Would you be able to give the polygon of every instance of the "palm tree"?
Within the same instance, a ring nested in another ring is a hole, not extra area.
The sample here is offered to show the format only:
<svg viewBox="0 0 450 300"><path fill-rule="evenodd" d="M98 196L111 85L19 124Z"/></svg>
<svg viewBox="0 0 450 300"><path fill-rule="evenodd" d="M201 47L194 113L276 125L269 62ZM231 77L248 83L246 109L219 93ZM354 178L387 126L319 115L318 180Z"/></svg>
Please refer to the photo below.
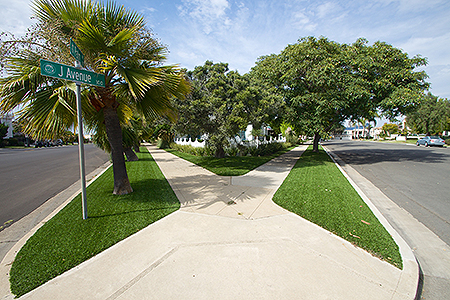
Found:
<svg viewBox="0 0 450 300"><path fill-rule="evenodd" d="M138 116L133 116L130 120L128 124L122 125L122 144L124 149L124 153L127 158L127 161L137 161L138 157L134 151L139 152L139 147L140 141L145 139L151 135L150 130L147 125L144 119ZM106 153L111 153L111 149L110 144L107 137L104 124L100 123L97 123L98 126L95 130L96 133L93 136L93 141L99 148L103 149Z"/></svg>
<svg viewBox="0 0 450 300"><path fill-rule="evenodd" d="M132 116L132 112L136 112L148 118L163 116L173 120L176 116L170 102L173 97L182 98L190 89L180 69L172 66L162 66L167 51L153 36L146 27L142 16L112 2L106 4L77 0L33 0L32 5L37 24L34 28L34 41L15 55L7 58L7 69L9 76L1 80L0 95L4 98L0 104L0 110L8 110L19 107L24 107L18 117L27 121L26 132L38 136L53 136L76 123L74 106L74 84L46 77L40 76L39 59L43 58L64 63L70 63L69 40L73 39L84 54L86 66L93 71L104 73L106 78L105 87L84 86L82 91L84 119L88 127L94 128L103 123L110 146L114 173L114 194L126 194L132 192L126 170L122 140L122 125L126 124Z"/></svg>

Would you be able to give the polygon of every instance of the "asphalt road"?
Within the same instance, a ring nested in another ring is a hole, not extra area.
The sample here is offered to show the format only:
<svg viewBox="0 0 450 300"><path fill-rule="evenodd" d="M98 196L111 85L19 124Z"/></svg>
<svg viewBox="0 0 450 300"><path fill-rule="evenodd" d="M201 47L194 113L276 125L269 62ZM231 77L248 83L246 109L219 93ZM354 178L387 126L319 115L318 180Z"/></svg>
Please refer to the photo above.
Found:
<svg viewBox="0 0 450 300"><path fill-rule="evenodd" d="M405 222L407 219L395 220L391 223L410 245L414 252L421 266L421 299L450 299L450 258L449 254L450 246L450 196L448 187L450 186L450 148L433 148L417 147L413 145L350 141L333 141L324 143L325 146L368 180L399 206L410 213L418 222ZM390 215L389 210L386 215Z"/></svg>
<svg viewBox="0 0 450 300"><path fill-rule="evenodd" d="M80 179L78 146L66 146L62 147L19 149L10 149L0 148L0 226L7 227L27 215L52 197L64 190L75 182ZM91 144L86 144L85 147L86 174L88 174L109 160L109 155L102 150Z"/></svg>
<svg viewBox="0 0 450 300"><path fill-rule="evenodd" d="M368 142L350 141L324 142L327 147L381 190L387 196L401 207L405 209L437 235L450 246L450 148L426 148L422 146L418 147L413 145Z"/></svg>

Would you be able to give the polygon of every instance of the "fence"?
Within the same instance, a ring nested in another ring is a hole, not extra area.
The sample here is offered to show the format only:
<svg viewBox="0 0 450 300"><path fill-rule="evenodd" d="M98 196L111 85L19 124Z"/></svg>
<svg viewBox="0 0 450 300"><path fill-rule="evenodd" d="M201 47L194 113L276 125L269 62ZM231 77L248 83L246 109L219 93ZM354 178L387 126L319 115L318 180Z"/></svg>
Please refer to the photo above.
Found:
<svg viewBox="0 0 450 300"><path fill-rule="evenodd" d="M232 146L236 146L240 144L251 146L257 146L262 144L266 144L276 142L286 142L286 138L281 135L280 135L276 138L271 137L273 136L267 137L269 136L264 136L261 140L257 138L258 139L247 140L249 141L242 140L238 137L234 138L236 139L231 139L230 142ZM181 137L175 137L174 140L175 143L181 145L189 145L195 147L204 147L205 145L205 140L201 140L201 143L198 139L192 140L191 138Z"/></svg>

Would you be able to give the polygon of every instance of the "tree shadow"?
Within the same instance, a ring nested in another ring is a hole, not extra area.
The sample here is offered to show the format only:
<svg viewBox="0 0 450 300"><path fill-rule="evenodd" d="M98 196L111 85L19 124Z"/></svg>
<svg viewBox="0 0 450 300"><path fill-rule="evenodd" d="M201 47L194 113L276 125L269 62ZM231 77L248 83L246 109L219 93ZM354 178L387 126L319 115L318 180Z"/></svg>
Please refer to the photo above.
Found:
<svg viewBox="0 0 450 300"><path fill-rule="evenodd" d="M103 210L102 205L97 205L95 209L91 209L89 213L89 218L97 218L117 216L138 213L142 213L156 211L164 211L175 210L179 208L180 204L175 194L165 178L159 179L149 178L151 179L137 180L133 180L131 183L133 189L132 193L125 195L114 195L108 194L102 201L108 201L107 210Z"/></svg>
<svg viewBox="0 0 450 300"><path fill-rule="evenodd" d="M142 213L156 211L163 211L172 208L175 210L180 206L177 206L173 205L172 207L156 208L142 209L125 211L113 213L105 214L89 215L89 219L95 219L104 218L121 216L128 215L136 213Z"/></svg>

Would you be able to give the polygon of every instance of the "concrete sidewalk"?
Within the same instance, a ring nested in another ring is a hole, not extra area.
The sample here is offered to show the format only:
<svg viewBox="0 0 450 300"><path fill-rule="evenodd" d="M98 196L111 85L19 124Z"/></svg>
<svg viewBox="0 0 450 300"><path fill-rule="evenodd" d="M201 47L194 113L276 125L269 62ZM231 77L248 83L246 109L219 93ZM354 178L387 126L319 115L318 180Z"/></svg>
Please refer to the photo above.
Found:
<svg viewBox="0 0 450 300"><path fill-rule="evenodd" d="M147 146L181 202L180 210L162 219L24 296L20 299L287 299L414 299L417 286L417 269L407 267L402 271L358 248L312 223L275 205L271 200L273 195L306 147L301 146L241 177L221 177L159 149Z"/></svg>

